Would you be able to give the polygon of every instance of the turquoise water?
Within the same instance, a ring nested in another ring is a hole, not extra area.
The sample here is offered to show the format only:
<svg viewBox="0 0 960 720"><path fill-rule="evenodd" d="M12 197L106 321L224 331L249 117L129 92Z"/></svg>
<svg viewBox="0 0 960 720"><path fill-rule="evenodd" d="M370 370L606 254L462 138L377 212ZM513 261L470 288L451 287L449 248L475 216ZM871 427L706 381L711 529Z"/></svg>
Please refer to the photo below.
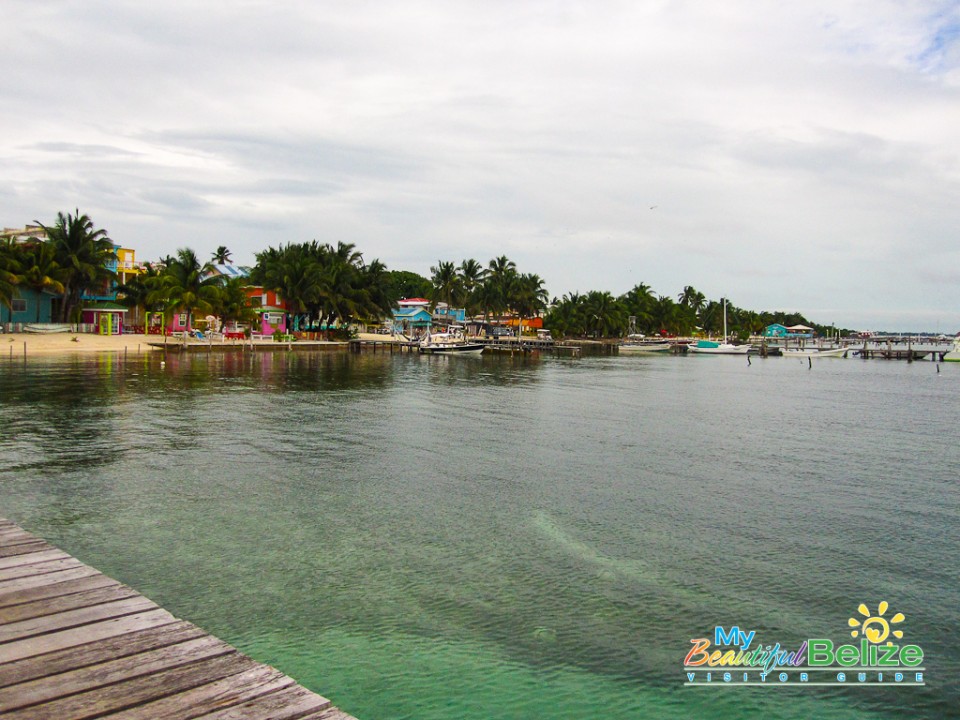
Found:
<svg viewBox="0 0 960 720"><path fill-rule="evenodd" d="M960 659L955 640L960 592L957 476L960 460L954 421L960 390L960 366L874 361L755 359L729 357L477 358L285 353L252 356L116 357L0 362L0 512L257 658L278 667L360 718L679 718L692 717L837 718L958 716ZM693 638L710 636L716 624L755 629L759 639L795 647L807 637L849 638L847 619L883 600L905 615L904 639L924 648L927 687L685 687L682 663Z"/></svg>

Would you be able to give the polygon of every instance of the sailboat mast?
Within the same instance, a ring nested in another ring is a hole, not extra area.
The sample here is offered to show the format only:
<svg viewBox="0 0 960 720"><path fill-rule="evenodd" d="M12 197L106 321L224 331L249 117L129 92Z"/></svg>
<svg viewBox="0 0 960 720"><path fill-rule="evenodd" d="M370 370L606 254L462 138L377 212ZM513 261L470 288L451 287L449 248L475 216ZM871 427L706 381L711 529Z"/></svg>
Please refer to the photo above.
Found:
<svg viewBox="0 0 960 720"><path fill-rule="evenodd" d="M727 341L727 319L726 308L727 304L725 298L723 298L723 342L726 343Z"/></svg>

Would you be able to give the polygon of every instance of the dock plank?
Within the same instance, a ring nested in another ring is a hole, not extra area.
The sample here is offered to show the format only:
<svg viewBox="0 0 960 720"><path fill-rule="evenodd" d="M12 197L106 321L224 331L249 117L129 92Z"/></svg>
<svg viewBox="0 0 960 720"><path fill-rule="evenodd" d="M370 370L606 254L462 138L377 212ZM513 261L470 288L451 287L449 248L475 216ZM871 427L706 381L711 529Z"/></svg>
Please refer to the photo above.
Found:
<svg viewBox="0 0 960 720"><path fill-rule="evenodd" d="M97 717L165 697L248 670L256 664L235 650L230 654L217 656L146 675L139 676L77 694L62 697L42 703L4 713L4 720L48 720L52 718L78 720Z"/></svg>
<svg viewBox="0 0 960 720"><path fill-rule="evenodd" d="M122 617L82 626L59 632L46 634L8 643L0 644L0 664L38 655L103 639L175 622L175 617L164 609L150 611Z"/></svg>
<svg viewBox="0 0 960 720"><path fill-rule="evenodd" d="M82 576L78 578L67 578L59 582L46 584L15 590L11 589L0 593L0 617L4 616L1 610L10 606L36 602L42 600L52 600L60 597L96 589L122 585L118 581L101 574L95 574Z"/></svg>
<svg viewBox="0 0 960 720"><path fill-rule="evenodd" d="M329 701L299 686L294 685L279 691L258 697L247 702L203 716L204 720L293 720L301 718L304 714L317 712L331 707Z"/></svg>
<svg viewBox="0 0 960 720"><path fill-rule="evenodd" d="M0 517L0 714L7 720L81 720L104 717L119 720L189 720L193 718L252 720L355 720L280 671L255 662L226 643L179 619L130 588L103 574Z"/></svg>
<svg viewBox="0 0 960 720"><path fill-rule="evenodd" d="M199 660L237 652L232 647L214 637L206 635L185 642L57 674L53 676L46 676L0 689L0 713L92 690L194 662Z"/></svg>
<svg viewBox="0 0 960 720"><path fill-rule="evenodd" d="M42 677L54 675L119 658L181 643L205 635L204 631L184 620L172 623L103 639L10 662L4 665L0 681L0 687L17 684Z"/></svg>
<svg viewBox="0 0 960 720"><path fill-rule="evenodd" d="M0 558L29 554L45 550L50 547L46 542L31 540L27 540L21 543L10 543L4 542L2 547L0 547Z"/></svg>
<svg viewBox="0 0 960 720"><path fill-rule="evenodd" d="M258 666L247 671L164 698L109 715L110 720L159 720L163 719L190 720L243 703L251 699L277 691L295 684L294 680L276 669L265 666Z"/></svg>
<svg viewBox="0 0 960 720"><path fill-rule="evenodd" d="M92 576L101 574L94 569L84 565L49 573L45 573L31 576L29 575L5 581L0 581L0 598L12 593L27 589L41 587L79 578Z"/></svg>
<svg viewBox="0 0 960 720"><path fill-rule="evenodd" d="M24 556L7 557L0 559L0 571L21 566L55 560L69 559L73 559L69 554L55 548L51 548Z"/></svg>
<svg viewBox="0 0 960 720"><path fill-rule="evenodd" d="M83 565L80 561L68 556L63 558L51 560L43 562L37 562L27 563L7 568L0 569L0 582L54 572L61 570L77 568ZM18 559L16 558L5 558L5 560ZM37 553L38 556L43 553Z"/></svg>
<svg viewBox="0 0 960 720"><path fill-rule="evenodd" d="M157 606L149 600L141 596L58 613L0 625L0 644L31 637L90 624L98 621L130 615L157 608Z"/></svg>
<svg viewBox="0 0 960 720"><path fill-rule="evenodd" d="M138 593L130 588L121 584L117 583L111 586L96 588L84 591L7 607L0 609L0 638L2 638L2 625L65 612L137 597Z"/></svg>

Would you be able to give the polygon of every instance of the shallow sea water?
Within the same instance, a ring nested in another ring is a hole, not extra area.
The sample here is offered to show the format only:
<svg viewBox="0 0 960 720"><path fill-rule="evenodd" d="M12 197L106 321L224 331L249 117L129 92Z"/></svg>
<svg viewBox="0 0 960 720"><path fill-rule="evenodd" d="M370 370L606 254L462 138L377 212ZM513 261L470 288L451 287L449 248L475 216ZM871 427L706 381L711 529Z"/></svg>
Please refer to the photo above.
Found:
<svg viewBox="0 0 960 720"><path fill-rule="evenodd" d="M954 424L960 391L960 366L879 361L762 359L723 357L445 358L401 354L284 353L171 357L156 355L0 362L0 516L8 517L264 662L275 665L362 720L384 718L836 718L960 716L960 657L955 638L960 600L959 448ZM758 640L793 647L809 637L849 638L848 618L882 601L906 615L903 640L924 647L927 687L684 687L683 660L694 638L711 636L715 625L756 629Z"/></svg>

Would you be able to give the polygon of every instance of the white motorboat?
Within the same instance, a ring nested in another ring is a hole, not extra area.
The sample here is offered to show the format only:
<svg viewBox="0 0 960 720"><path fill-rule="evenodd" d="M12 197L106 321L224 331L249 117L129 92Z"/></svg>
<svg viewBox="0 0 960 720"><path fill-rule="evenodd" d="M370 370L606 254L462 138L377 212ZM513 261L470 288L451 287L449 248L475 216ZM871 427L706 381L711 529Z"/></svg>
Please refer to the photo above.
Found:
<svg viewBox="0 0 960 720"><path fill-rule="evenodd" d="M849 352L849 348L843 347L839 348L827 348L823 349L813 348L802 348L784 349L780 352L783 357L810 358L825 358L829 357L846 358Z"/></svg>
<svg viewBox="0 0 960 720"><path fill-rule="evenodd" d="M461 333L440 333L432 334L428 332L420 342L418 348L419 352L425 354L475 355L480 355L485 347L483 343L468 341Z"/></svg>
<svg viewBox="0 0 960 720"><path fill-rule="evenodd" d="M696 353L713 354L722 354L745 355L749 352L751 347L749 344L737 345L707 340L701 340L696 343L690 344L687 347L688 351Z"/></svg>
<svg viewBox="0 0 960 720"><path fill-rule="evenodd" d="M621 343L618 347L618 352L622 354L649 353L668 352L671 348L671 344L667 342L652 340L628 341Z"/></svg>

